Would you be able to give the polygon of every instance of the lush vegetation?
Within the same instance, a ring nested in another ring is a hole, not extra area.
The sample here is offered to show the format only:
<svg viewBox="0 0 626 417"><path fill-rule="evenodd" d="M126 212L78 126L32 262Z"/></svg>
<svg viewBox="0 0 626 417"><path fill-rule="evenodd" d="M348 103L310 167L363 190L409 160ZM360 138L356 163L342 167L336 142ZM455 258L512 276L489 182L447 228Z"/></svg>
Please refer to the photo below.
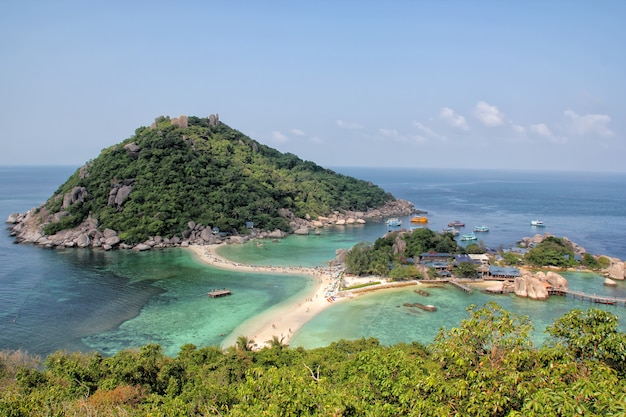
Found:
<svg viewBox="0 0 626 417"><path fill-rule="evenodd" d="M182 232L189 221L227 231L244 230L246 222L254 222L255 227L270 230L277 228L287 231L289 222L281 214L281 209L288 209L297 217L328 215L335 210L365 210L383 205L394 198L373 184L336 173L288 153L283 153L259 143L224 124L210 125L208 119L189 117L186 129L171 124L169 119L161 118L155 128L141 127L136 130L135 135L118 144L103 150L99 156L86 165L87 175L80 169L63 184L46 204L47 211L54 213L61 211L63 196L75 187L85 187L84 201L71 205L66 216L45 228L47 234L78 225L90 215L98 220L101 228L110 228L119 232L122 240L133 243L144 240L149 236L171 237ZM123 185L129 186L133 189L121 205L109 204L110 190ZM140 149L135 152L124 147L133 143Z"/></svg>
<svg viewBox="0 0 626 417"><path fill-rule="evenodd" d="M538 267L543 266L569 267L576 266L577 262L575 259L574 249L570 243L562 238L554 237L550 236L534 247L524 256L525 260L529 265Z"/></svg>
<svg viewBox="0 0 626 417"><path fill-rule="evenodd" d="M27 357L15 353L0 355L0 414L7 417L89 415L98 416L389 416L623 416L626 412L626 334L617 331L617 317L603 310L571 311L549 327L550 341L541 347L534 347L528 336L532 326L527 318L514 315L492 302L483 307L470 306L468 316L458 327L441 331L433 343L427 346L416 343L382 347L375 339L336 342L327 347L309 350L288 348L275 338L271 347L256 351L250 350L250 341L242 336L233 348L183 346L175 358L165 356L158 345L147 345L136 351L123 351L109 358L100 355L58 352L46 358L42 368L35 367Z"/></svg>
<svg viewBox="0 0 626 417"><path fill-rule="evenodd" d="M420 254L427 252L450 253L465 253L465 249L457 244L452 234L441 234L426 228L420 228L409 232L401 231L391 232L376 240L373 245L363 242L356 245L349 251L346 257L346 272L357 275L371 274L378 275L400 280L422 278L418 270L413 266L409 260L419 259Z"/></svg>

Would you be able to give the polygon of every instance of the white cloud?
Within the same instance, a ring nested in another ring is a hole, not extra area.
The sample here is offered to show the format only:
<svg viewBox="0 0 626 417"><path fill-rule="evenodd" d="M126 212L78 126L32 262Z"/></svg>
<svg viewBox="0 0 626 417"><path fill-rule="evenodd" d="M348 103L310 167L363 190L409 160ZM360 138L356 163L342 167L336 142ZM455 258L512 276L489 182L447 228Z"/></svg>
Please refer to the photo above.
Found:
<svg viewBox="0 0 626 417"><path fill-rule="evenodd" d="M419 129L420 131L433 138L444 141L447 139L446 136L438 134L428 127L419 122L413 122L413 125ZM419 138L418 142L422 142L426 140L424 137L417 135L416 138Z"/></svg>
<svg viewBox="0 0 626 417"><path fill-rule="evenodd" d="M532 133L546 138L552 142L557 143L563 144L567 142L567 138L560 138L554 135L550 128L544 123L538 123L540 124L531 125L529 129Z"/></svg>
<svg viewBox="0 0 626 417"><path fill-rule="evenodd" d="M305 136L305 133L303 131L294 128L294 129L291 130L291 133L297 136Z"/></svg>
<svg viewBox="0 0 626 417"><path fill-rule="evenodd" d="M440 113L440 118L442 119L451 125L457 128L464 130L469 130L469 126L468 126L464 117L456 113L451 109L447 107L443 107Z"/></svg>
<svg viewBox="0 0 626 417"><path fill-rule="evenodd" d="M525 134L526 130L527 129L522 126L511 123L511 126L514 131L520 135L521 135Z"/></svg>
<svg viewBox="0 0 626 417"><path fill-rule="evenodd" d="M504 114L495 106L490 105L483 101L479 101L476 105L474 112L475 117L484 125L488 127L494 127L502 125L504 122Z"/></svg>
<svg viewBox="0 0 626 417"><path fill-rule="evenodd" d="M378 128L379 132L384 136L389 137L398 137L399 135L398 131L394 129L392 129Z"/></svg>
<svg viewBox="0 0 626 417"><path fill-rule="evenodd" d="M569 109L564 112L565 117L569 120L569 130L574 134L580 136L586 136L584 135L607 137L613 136L615 133L606 126L612 121L609 115L597 114L579 115Z"/></svg>
<svg viewBox="0 0 626 417"><path fill-rule="evenodd" d="M363 127L357 123L353 122L345 122L342 120L337 120L336 123L338 127L346 129L362 129Z"/></svg>
<svg viewBox="0 0 626 417"><path fill-rule="evenodd" d="M273 131L272 133L272 137L273 141L278 142L285 143L283 142L288 142L290 139L285 135L279 131Z"/></svg>

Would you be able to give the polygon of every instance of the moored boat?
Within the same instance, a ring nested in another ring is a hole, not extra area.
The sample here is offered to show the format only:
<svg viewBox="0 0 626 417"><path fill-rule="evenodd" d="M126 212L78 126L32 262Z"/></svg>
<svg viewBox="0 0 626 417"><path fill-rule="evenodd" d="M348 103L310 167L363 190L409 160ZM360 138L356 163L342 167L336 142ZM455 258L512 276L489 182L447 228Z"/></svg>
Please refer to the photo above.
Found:
<svg viewBox="0 0 626 417"><path fill-rule="evenodd" d="M458 235L460 233L456 228L448 226L449 227L444 227L444 229L442 231L443 234L447 233L451 233L454 236Z"/></svg>
<svg viewBox="0 0 626 417"><path fill-rule="evenodd" d="M457 220L454 221L449 223L448 222L448 227L464 227L465 225L466 224Z"/></svg>
<svg viewBox="0 0 626 417"><path fill-rule="evenodd" d="M477 236L472 232L465 234L461 235L460 241L468 241L477 240Z"/></svg>
<svg viewBox="0 0 626 417"><path fill-rule="evenodd" d="M428 218L424 216L416 216L410 219L411 224L412 223L428 223Z"/></svg>
<svg viewBox="0 0 626 417"><path fill-rule="evenodd" d="M400 219L396 218L389 218L388 220L387 218L386 224L390 227L397 227L401 226L402 223Z"/></svg>
<svg viewBox="0 0 626 417"><path fill-rule="evenodd" d="M485 225L481 225L479 226L475 226L474 228L474 232L488 232L489 230L489 228Z"/></svg>
<svg viewBox="0 0 626 417"><path fill-rule="evenodd" d="M545 225L543 221L539 220L532 220L531 222L531 226L540 227L545 227Z"/></svg>

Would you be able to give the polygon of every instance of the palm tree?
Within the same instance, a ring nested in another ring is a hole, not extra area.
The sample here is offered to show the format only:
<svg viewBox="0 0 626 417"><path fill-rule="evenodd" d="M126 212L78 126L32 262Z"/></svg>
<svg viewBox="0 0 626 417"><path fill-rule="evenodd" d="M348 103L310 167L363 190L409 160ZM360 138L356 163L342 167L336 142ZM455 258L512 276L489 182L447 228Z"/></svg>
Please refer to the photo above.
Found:
<svg viewBox="0 0 626 417"><path fill-rule="evenodd" d="M267 343L269 344L270 348L277 347L281 348L287 346L285 343L283 343L284 338L280 338L279 340L278 336L274 335L271 340L268 340Z"/></svg>
<svg viewBox="0 0 626 417"><path fill-rule="evenodd" d="M237 350L246 351L251 351L254 341L246 336L242 335L237 338L235 346L236 346Z"/></svg>

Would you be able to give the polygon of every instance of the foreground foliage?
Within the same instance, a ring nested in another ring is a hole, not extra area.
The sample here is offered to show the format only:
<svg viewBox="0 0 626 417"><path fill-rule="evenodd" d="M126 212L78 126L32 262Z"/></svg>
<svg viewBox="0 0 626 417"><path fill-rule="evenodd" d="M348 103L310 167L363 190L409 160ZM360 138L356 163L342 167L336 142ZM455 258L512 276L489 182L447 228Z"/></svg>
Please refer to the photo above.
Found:
<svg viewBox="0 0 626 417"><path fill-rule="evenodd" d="M230 232L236 229L243 233L247 222L253 222L256 227L268 230L276 229L288 230L288 221L280 212L286 208L297 217L328 215L334 211L352 210L361 211L381 206L393 199L391 195L371 183L336 173L289 153L283 153L257 142L224 124L210 125L208 119L189 117L188 126L183 128L170 123L169 119L161 118L156 127L139 127L133 136L118 144L103 150L100 155L70 177L45 204L50 213L66 212L59 221L48 224L45 229L46 235L77 226L89 216L98 220L101 228L108 228L118 231L122 240L128 243L143 241L150 236L172 237L184 231L189 221ZM62 208L63 197L77 187L85 187L84 201L78 201L66 209ZM111 203L110 196L113 189L120 186L132 187L132 191L121 204Z"/></svg>
<svg viewBox="0 0 626 417"><path fill-rule="evenodd" d="M527 318L514 315L492 302L481 308L470 306L468 316L456 329L442 330L432 345L424 346L417 343L382 346L374 339L336 342L327 347L310 350L288 348L279 341L260 351L248 350L249 340L241 339L234 348L183 346L176 358L166 357L158 345L147 345L135 351L124 351L106 359L98 354L56 353L46 358L43 369L37 369L22 358L13 362L10 355L0 356L0 416L96 415L101 416L293 416L362 416L623 416L626 412L626 335L617 331L617 317L602 310L573 311L560 318L548 330L552 337L550 343L538 348L532 346L528 335L532 327Z"/></svg>

